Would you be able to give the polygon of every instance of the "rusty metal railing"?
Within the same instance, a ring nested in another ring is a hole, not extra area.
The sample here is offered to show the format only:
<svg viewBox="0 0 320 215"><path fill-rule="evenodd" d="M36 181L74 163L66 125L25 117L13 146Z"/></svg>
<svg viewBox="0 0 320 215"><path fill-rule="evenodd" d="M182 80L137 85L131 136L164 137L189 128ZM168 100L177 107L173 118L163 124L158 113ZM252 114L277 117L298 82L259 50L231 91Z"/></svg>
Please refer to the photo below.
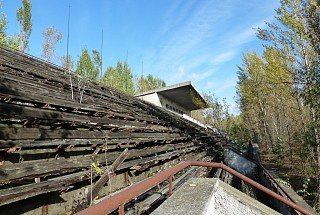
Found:
<svg viewBox="0 0 320 215"><path fill-rule="evenodd" d="M249 158L246 156L240 151L229 145L228 145L224 147L231 150L233 150L232 151L246 159L255 164L260 168L262 169L262 174L264 174L269 181L273 184L278 191L278 193L282 192L285 196L293 202L295 203L294 199L288 194L288 192L283 189L280 185L273 177L265 167L261 165L262 164L254 160Z"/></svg>
<svg viewBox="0 0 320 215"><path fill-rule="evenodd" d="M221 163L206 162L198 161L186 161L176 166L172 167L153 176L135 184L112 196L104 200L99 203L77 213L76 215L86 215L90 214L101 215L108 213L110 213L118 208L119 215L124 215L124 208L125 204L129 202L134 198L149 190L159 184L167 180L169 181L169 188L168 195L172 195L172 177L177 173L190 166L196 166L217 168L222 169L239 178L240 179L270 196L280 201L303 214L308 215L312 215L312 213L308 211L304 208L287 198L285 198L269 189L256 182L242 174L227 166Z"/></svg>

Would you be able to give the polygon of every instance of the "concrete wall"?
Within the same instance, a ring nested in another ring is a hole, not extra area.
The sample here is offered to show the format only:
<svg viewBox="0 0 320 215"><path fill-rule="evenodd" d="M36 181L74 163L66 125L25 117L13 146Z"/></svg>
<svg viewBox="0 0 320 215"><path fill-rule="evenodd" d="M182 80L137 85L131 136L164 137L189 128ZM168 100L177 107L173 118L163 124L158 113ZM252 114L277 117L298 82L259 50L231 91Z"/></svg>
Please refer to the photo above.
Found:
<svg viewBox="0 0 320 215"><path fill-rule="evenodd" d="M137 97L145 101L147 101L157 106L163 107L164 108L172 112L180 114L180 115L185 114L189 116L191 116L191 111L190 111L179 105L173 101L157 93L154 93L146 95L140 96ZM177 111L178 110L180 111Z"/></svg>
<svg viewBox="0 0 320 215"><path fill-rule="evenodd" d="M154 93L150 94L136 97L142 100L147 101L157 106L162 107L160 100L160 99L157 93Z"/></svg>

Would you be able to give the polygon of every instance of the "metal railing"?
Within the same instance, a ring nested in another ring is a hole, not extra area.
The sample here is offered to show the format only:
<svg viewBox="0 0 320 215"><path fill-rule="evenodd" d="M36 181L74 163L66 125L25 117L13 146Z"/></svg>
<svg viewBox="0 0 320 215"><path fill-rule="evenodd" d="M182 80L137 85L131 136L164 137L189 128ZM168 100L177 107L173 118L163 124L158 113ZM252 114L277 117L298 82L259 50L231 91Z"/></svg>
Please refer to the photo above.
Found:
<svg viewBox="0 0 320 215"><path fill-rule="evenodd" d="M170 196L172 193L172 179L175 174L190 166L210 167L224 170L235 176L259 190L291 207L292 208L306 215L312 215L312 213L308 211L304 208L291 201L290 199L282 197L282 196L265 187L242 174L227 166L221 163L208 162L196 161L186 161L176 166L172 167L153 176L135 184L112 196L104 200L99 203L77 213L75 215L86 215L90 214L101 215L112 212L117 209L120 215L124 215L124 209L125 204L129 202L134 198L149 190L154 187L163 182L167 180L169 181L169 188L168 195Z"/></svg>

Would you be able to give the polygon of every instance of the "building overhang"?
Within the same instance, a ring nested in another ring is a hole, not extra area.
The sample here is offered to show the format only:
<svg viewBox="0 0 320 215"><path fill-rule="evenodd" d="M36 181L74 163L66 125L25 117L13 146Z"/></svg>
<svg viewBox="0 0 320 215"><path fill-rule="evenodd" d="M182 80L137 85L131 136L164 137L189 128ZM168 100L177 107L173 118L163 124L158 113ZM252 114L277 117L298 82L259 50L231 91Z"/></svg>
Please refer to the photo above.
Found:
<svg viewBox="0 0 320 215"><path fill-rule="evenodd" d="M158 89L149 91L135 95L136 97L140 97L151 94L156 93L176 103L181 106L190 111L205 108L207 107L207 103L205 100L192 84L190 81L173 85Z"/></svg>

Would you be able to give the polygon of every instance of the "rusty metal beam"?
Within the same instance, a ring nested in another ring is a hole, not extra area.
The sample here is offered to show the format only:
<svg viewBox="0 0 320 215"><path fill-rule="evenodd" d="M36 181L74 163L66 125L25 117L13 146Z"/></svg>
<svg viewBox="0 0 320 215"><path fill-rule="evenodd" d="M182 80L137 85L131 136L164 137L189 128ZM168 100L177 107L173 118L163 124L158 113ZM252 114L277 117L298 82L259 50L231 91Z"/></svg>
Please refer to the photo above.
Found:
<svg viewBox="0 0 320 215"><path fill-rule="evenodd" d="M119 212L123 213L122 212L124 208L124 204L128 203L132 199L138 196L147 191L153 187L168 179L172 176L189 166L197 166L219 168L224 170L228 172L242 180L267 194L289 206L306 215L313 215L310 212L288 199L283 197L249 178L236 171L229 167L221 163L206 162L198 161L186 161L178 165L170 168L142 181L131 186L101 202L77 213L76 215L81 215L96 214L96 215L109 213L119 208Z"/></svg>

